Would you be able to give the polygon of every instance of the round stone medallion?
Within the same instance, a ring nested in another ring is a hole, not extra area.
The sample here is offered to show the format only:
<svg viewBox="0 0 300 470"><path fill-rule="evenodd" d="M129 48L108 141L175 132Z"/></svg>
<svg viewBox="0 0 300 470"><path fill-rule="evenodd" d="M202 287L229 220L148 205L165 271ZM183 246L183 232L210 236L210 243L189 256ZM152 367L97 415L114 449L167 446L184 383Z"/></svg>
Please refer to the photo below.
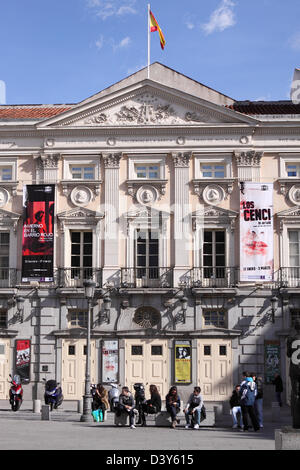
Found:
<svg viewBox="0 0 300 470"><path fill-rule="evenodd" d="M142 328L153 328L153 327L158 325L160 321L161 317L159 311L152 307L148 306L144 306L136 309L133 319L133 321L137 324Z"/></svg>
<svg viewBox="0 0 300 470"><path fill-rule="evenodd" d="M8 191L6 189L2 188L0 188L0 207L4 207L9 201L10 197Z"/></svg>
<svg viewBox="0 0 300 470"><path fill-rule="evenodd" d="M143 205L150 205L156 202L159 196L156 188L150 185L143 185L138 189L136 194L136 198L139 203Z"/></svg>
<svg viewBox="0 0 300 470"><path fill-rule="evenodd" d="M288 196L290 200L293 204L300 205L300 185L293 185L290 189L288 195Z"/></svg>
<svg viewBox="0 0 300 470"><path fill-rule="evenodd" d="M88 187L84 186L77 186L72 190L71 195L71 200L73 204L77 206L84 207L86 206L92 201L93 197L92 191Z"/></svg>
<svg viewBox="0 0 300 470"><path fill-rule="evenodd" d="M211 204L215 205L218 204L223 201L225 197L225 193L222 187L218 185L209 185L204 188L202 196L205 203L210 205Z"/></svg>

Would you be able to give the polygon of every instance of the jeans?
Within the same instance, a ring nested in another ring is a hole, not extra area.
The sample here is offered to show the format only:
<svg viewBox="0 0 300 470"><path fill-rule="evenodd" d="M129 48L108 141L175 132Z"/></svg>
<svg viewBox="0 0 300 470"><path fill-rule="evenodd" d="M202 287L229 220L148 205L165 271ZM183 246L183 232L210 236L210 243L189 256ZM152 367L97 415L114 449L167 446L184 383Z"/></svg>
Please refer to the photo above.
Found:
<svg viewBox="0 0 300 470"><path fill-rule="evenodd" d="M202 410L196 409L193 414L192 413L192 411L188 410L185 412L185 416L187 425L190 425L190 418L191 414L193 417L192 419L194 423L200 425L201 411Z"/></svg>
<svg viewBox="0 0 300 470"><path fill-rule="evenodd" d="M234 426L238 425L237 419L237 415L238 413L240 414L239 418L240 426L243 427L242 411L240 406L236 406L231 409L232 414L233 424Z"/></svg>
<svg viewBox="0 0 300 470"><path fill-rule="evenodd" d="M128 410L124 405L120 404L118 406L118 412L121 413L125 413L129 414L129 422L130 426L133 425L134 425L134 416L135 418L134 408L132 408Z"/></svg>
<svg viewBox="0 0 300 470"><path fill-rule="evenodd" d="M176 415L180 410L179 408L173 405L171 406L167 405L166 407L166 411L169 413L170 413L172 421L175 421L176 419Z"/></svg>
<svg viewBox="0 0 300 470"><path fill-rule="evenodd" d="M281 395L282 392L275 392L276 394L276 399L280 407L282 406L282 402Z"/></svg>
<svg viewBox="0 0 300 470"><path fill-rule="evenodd" d="M254 404L254 408L257 418L258 422L261 428L263 425L263 398L258 398L260 399L256 399Z"/></svg>
<svg viewBox="0 0 300 470"><path fill-rule="evenodd" d="M242 414L244 426L244 430L248 430L249 427L248 422L248 414L251 420L252 424L252 425L255 431L257 431L261 428L260 427L257 420L253 405L249 406L245 405L241 405Z"/></svg>

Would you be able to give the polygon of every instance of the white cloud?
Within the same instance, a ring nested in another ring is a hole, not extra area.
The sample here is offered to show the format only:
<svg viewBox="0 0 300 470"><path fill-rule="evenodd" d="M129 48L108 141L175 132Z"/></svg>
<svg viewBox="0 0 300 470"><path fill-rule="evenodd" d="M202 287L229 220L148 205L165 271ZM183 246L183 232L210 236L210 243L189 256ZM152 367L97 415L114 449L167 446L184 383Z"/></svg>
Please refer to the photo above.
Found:
<svg viewBox="0 0 300 470"><path fill-rule="evenodd" d="M122 49L127 47L131 44L131 40L128 36L124 38L117 44L113 44L113 48L115 52L118 49Z"/></svg>
<svg viewBox="0 0 300 470"><path fill-rule="evenodd" d="M299 51L300 49L300 32L297 32L290 38L288 42L291 48L297 51Z"/></svg>
<svg viewBox="0 0 300 470"><path fill-rule="evenodd" d="M103 47L104 43L104 38L102 34L97 41L96 40L95 44L98 50L99 48L99 50Z"/></svg>
<svg viewBox="0 0 300 470"><path fill-rule="evenodd" d="M95 15L103 20L105 20L112 16L122 16L126 14L136 14L137 12L134 6L137 0L87 0L87 5L90 9L95 11Z"/></svg>
<svg viewBox="0 0 300 470"><path fill-rule="evenodd" d="M185 24L187 28L191 30L194 29L195 25L190 21L186 21Z"/></svg>
<svg viewBox="0 0 300 470"><path fill-rule="evenodd" d="M202 25L202 28L206 34L210 34L217 31L221 32L227 28L232 26L236 24L233 8L236 5L230 0L222 0L221 4L213 11L211 15L208 23Z"/></svg>

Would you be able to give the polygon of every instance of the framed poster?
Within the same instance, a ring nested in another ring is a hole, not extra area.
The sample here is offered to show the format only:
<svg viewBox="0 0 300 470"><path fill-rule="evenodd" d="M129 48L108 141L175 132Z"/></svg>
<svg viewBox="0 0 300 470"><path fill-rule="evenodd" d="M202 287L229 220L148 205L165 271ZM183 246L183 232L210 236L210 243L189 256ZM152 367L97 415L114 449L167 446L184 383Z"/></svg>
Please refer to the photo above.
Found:
<svg viewBox="0 0 300 470"><path fill-rule="evenodd" d="M118 383L119 367L119 357L118 340L104 340L102 343L102 383Z"/></svg>
<svg viewBox="0 0 300 470"><path fill-rule="evenodd" d="M30 373L31 351L31 344L30 340L16 340L16 353L15 374L19 375L22 383L26 383L30 382Z"/></svg>
<svg viewBox="0 0 300 470"><path fill-rule="evenodd" d="M276 340L265 340L264 344L265 358L265 384L271 384L275 377L276 373L280 374L280 342Z"/></svg>
<svg viewBox="0 0 300 470"><path fill-rule="evenodd" d="M267 282L273 280L273 183L262 183L244 182L241 190L240 201L240 281L252 281Z"/></svg>
<svg viewBox="0 0 300 470"><path fill-rule="evenodd" d="M191 354L192 350L190 341L175 341L174 354L175 352L175 373L174 375L176 384L190 384L192 380L191 379Z"/></svg>
<svg viewBox="0 0 300 470"><path fill-rule="evenodd" d="M38 281L41 282L53 282L53 257L54 235L54 209L55 185L25 185L23 188L23 199L24 215L23 226L22 249L22 282Z"/></svg>

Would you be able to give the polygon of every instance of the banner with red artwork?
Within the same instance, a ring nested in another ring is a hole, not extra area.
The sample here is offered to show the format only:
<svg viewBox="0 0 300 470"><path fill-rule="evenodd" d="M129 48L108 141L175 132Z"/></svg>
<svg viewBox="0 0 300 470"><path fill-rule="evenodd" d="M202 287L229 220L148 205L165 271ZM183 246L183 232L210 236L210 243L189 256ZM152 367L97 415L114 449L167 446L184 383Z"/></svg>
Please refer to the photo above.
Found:
<svg viewBox="0 0 300 470"><path fill-rule="evenodd" d="M241 187L240 210L240 281L250 281L265 282L273 280L273 265L274 261L273 246L273 183L262 183L244 182Z"/></svg>
<svg viewBox="0 0 300 470"><path fill-rule="evenodd" d="M41 282L49 282L53 281L53 256L54 234L54 209L55 185L25 185L23 191L23 198L24 214L22 248L22 282L38 281Z"/></svg>
<svg viewBox="0 0 300 470"><path fill-rule="evenodd" d="M30 372L31 350L31 345L30 340L16 340L16 361L15 368L16 374L20 376L22 382L30 382Z"/></svg>

